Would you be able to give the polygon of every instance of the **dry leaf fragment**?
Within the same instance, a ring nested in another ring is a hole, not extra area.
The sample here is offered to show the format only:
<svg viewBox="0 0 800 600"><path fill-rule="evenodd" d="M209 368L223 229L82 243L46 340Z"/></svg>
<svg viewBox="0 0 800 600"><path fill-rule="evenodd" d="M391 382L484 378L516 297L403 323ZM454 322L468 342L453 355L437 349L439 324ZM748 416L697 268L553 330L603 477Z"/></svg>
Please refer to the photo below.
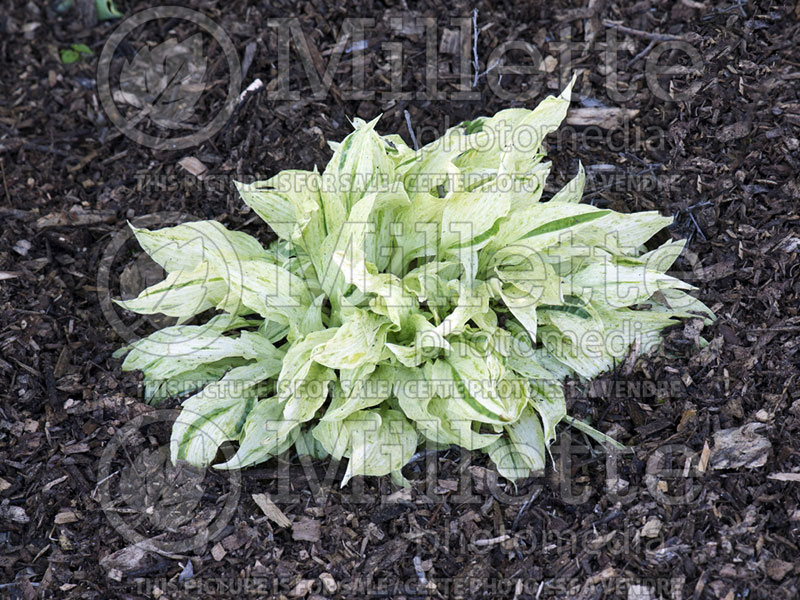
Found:
<svg viewBox="0 0 800 600"><path fill-rule="evenodd" d="M31 242L25 239L21 239L14 245L12 249L16 252L22 256L26 256L32 247Z"/></svg>
<svg viewBox="0 0 800 600"><path fill-rule="evenodd" d="M292 524L292 539L299 541L303 541L316 542L320 540L321 534L321 527L320 522L313 519L303 519Z"/></svg>
<svg viewBox="0 0 800 600"><path fill-rule="evenodd" d="M750 130L750 124L746 122L736 122L721 128L717 134L717 138L720 142L725 143L747 136Z"/></svg>
<svg viewBox="0 0 800 600"><path fill-rule="evenodd" d="M707 441L706 441L702 450L698 465L698 471L703 474L707 469L711 452Z"/></svg>
<svg viewBox="0 0 800 600"><path fill-rule="evenodd" d="M337 589L337 585L335 580L331 574L327 572L323 572L319 577L327 593L331 594L335 593Z"/></svg>
<svg viewBox="0 0 800 600"><path fill-rule="evenodd" d="M735 260L727 260L704 267L699 267L696 271L699 280L704 282L717 280L732 275L735 271Z"/></svg>
<svg viewBox="0 0 800 600"><path fill-rule="evenodd" d="M227 553L222 544L218 542L215 546L213 546L211 550L211 554L214 560L218 562L222 560Z"/></svg>
<svg viewBox="0 0 800 600"><path fill-rule="evenodd" d="M54 520L57 525L66 524L76 522L79 520L79 516L74 512L69 510L60 512L56 515Z"/></svg>
<svg viewBox="0 0 800 600"><path fill-rule="evenodd" d="M456 29L449 29L445 28L442 33L442 36L440 44L439 51L442 54L448 54L452 55L458 53L460 41L460 30Z"/></svg>
<svg viewBox="0 0 800 600"><path fill-rule="evenodd" d="M778 559L771 559L766 562L766 571L769 577L776 581L780 581L795 568L792 562L785 561Z"/></svg>
<svg viewBox="0 0 800 600"><path fill-rule="evenodd" d="M68 455L75 454L80 454L89 452L90 450L88 443L84 442L78 442L67 445L62 446L62 450L64 454Z"/></svg>
<svg viewBox="0 0 800 600"><path fill-rule="evenodd" d="M253 499L268 519L274 522L281 527L287 527L291 525L291 521L286 516L274 503L266 494L252 494Z"/></svg>
<svg viewBox="0 0 800 600"><path fill-rule="evenodd" d="M315 581L311 579L301 579L289 593L289 597L297 598L307 596L313 587Z"/></svg>
<svg viewBox="0 0 800 600"><path fill-rule="evenodd" d="M642 585L633 585L628 588L628 593L627 600L656 600L657 597L651 587Z"/></svg>
<svg viewBox="0 0 800 600"><path fill-rule="evenodd" d="M149 554L141 545L135 544L130 546L123 548L105 557L100 560L100 565L108 571L110 578L113 571L117 571L123 573L135 570L140 568L147 562Z"/></svg>
<svg viewBox="0 0 800 600"><path fill-rule="evenodd" d="M750 423L745 426L717 431L713 436L714 444L710 459L711 467L716 470L721 469L754 468L761 467L766 463L771 446L771 442L757 432L765 426L760 423Z"/></svg>
<svg viewBox="0 0 800 600"><path fill-rule="evenodd" d="M774 247L776 250L787 253L792 253L797 251L800 247L800 238L796 237L790 235L786 237Z"/></svg>
<svg viewBox="0 0 800 600"><path fill-rule="evenodd" d="M0 507L0 521L9 521L22 524L30 522L30 518L22 507L19 506L9 505L7 499Z"/></svg>
<svg viewBox="0 0 800 600"><path fill-rule="evenodd" d="M604 129L615 129L621 125L626 121L635 117L639 111L634 109L628 109L616 107L589 107L585 108L577 108L569 111L566 118L566 124L574 126L598 126Z"/></svg>
<svg viewBox="0 0 800 600"><path fill-rule="evenodd" d="M491 538L485 539L480 539L473 542L475 546L492 546L501 543L511 538L508 534L504 534L499 536Z"/></svg>
<svg viewBox="0 0 800 600"><path fill-rule="evenodd" d="M696 415L696 409L688 409L683 412L680 422L677 427L677 431L682 431L687 425Z"/></svg>
<svg viewBox="0 0 800 600"><path fill-rule="evenodd" d="M39 218L36 222L37 229L44 229L52 227L83 226L114 222L116 218L115 212L110 210L101 210L87 211L79 205L75 205L67 212L54 212Z"/></svg>
<svg viewBox="0 0 800 600"><path fill-rule="evenodd" d="M178 164L189 173L202 180L208 169L200 160L193 156L187 156L178 161Z"/></svg>
<svg viewBox="0 0 800 600"><path fill-rule="evenodd" d="M113 568L108 571L108 577L113 580L119 582L121 582L123 577L123 573L119 569Z"/></svg>
<svg viewBox="0 0 800 600"><path fill-rule="evenodd" d="M769 477L767 478L779 481L790 482L800 482L800 473L774 473L767 476Z"/></svg>
<svg viewBox="0 0 800 600"><path fill-rule="evenodd" d="M662 527L662 522L657 518L650 518L644 525L641 530L641 536L648 538L654 538L658 537L661 531Z"/></svg>

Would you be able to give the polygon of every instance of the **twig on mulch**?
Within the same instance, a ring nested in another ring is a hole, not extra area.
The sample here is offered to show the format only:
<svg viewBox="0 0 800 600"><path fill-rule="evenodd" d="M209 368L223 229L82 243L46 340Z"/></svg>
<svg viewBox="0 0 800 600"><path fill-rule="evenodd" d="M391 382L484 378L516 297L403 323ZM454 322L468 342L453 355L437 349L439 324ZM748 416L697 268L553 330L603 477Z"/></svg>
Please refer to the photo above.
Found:
<svg viewBox="0 0 800 600"><path fill-rule="evenodd" d="M21 147L30 150L48 153L67 157L72 155L64 150L41 144L32 143L22 139L11 139L3 142L0 146L0 153L14 151Z"/></svg>
<svg viewBox="0 0 800 600"><path fill-rule="evenodd" d="M648 32L627 27L612 21L605 19L602 24L607 28L612 28L626 34L651 40L658 41L685 41L685 37L670 34L654 33Z"/></svg>
<svg viewBox="0 0 800 600"><path fill-rule="evenodd" d="M2 174L2 180L6 198L10 207L11 203L11 199L7 183L5 172L4 164L4 160L0 160L0 171Z"/></svg>
<svg viewBox="0 0 800 600"><path fill-rule="evenodd" d="M541 493L541 489L536 489L531 495L528 499L526 499L513 522L512 528L513 532L517 530L520 519L525 511L529 506Z"/></svg>
<svg viewBox="0 0 800 600"><path fill-rule="evenodd" d="M655 46L657 40L651 40L649 44L645 48L645 49L640 52L631 59L626 65L626 69L629 68L639 60L647 55Z"/></svg>
<svg viewBox="0 0 800 600"><path fill-rule="evenodd" d="M404 115L407 127L415 150L419 150L419 146L412 124L410 114L408 110L404 110Z"/></svg>
<svg viewBox="0 0 800 600"><path fill-rule="evenodd" d="M476 546L490 546L498 544L503 542L511 538L508 534L504 534L493 538L476 540L472 543Z"/></svg>
<svg viewBox="0 0 800 600"><path fill-rule="evenodd" d="M479 35L477 24L478 9L474 7L472 16L473 28L473 55L474 77L472 87L476 88L480 75L478 52L478 33Z"/></svg>
<svg viewBox="0 0 800 600"><path fill-rule="evenodd" d="M44 354L42 357L42 369L44 376L49 401L51 408L56 409L58 405L58 398L56 390L52 361L48 354Z"/></svg>

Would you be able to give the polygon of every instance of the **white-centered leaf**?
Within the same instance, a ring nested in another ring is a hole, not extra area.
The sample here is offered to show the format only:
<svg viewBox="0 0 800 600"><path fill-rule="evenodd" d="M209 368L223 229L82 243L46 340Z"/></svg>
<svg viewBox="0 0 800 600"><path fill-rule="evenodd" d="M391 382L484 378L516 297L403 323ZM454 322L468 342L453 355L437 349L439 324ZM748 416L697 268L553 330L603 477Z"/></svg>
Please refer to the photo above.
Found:
<svg viewBox="0 0 800 600"><path fill-rule="evenodd" d="M487 448L487 452L501 475L512 481L530 476L534 472L540 472L544 470L545 464L545 442L541 424L538 416L528 407L522 414L519 420L513 424L505 427L505 435Z"/></svg>

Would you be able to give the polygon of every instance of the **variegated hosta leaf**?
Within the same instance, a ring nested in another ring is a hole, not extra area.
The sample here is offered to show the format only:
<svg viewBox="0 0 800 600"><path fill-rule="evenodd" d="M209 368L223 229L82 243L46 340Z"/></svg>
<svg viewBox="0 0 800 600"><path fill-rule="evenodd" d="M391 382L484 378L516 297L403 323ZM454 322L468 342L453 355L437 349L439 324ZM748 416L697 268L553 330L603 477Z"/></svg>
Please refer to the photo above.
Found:
<svg viewBox="0 0 800 600"><path fill-rule="evenodd" d="M239 357L248 360L272 361L274 371L280 371L284 352L278 350L267 338L260 334L246 331L237 336L222 335L213 331L192 332L186 330L203 328L188 326L179 326L161 330L131 345L131 349L122 366L123 370L140 370L155 378L168 379L181 372L224 359Z"/></svg>
<svg viewBox="0 0 800 600"><path fill-rule="evenodd" d="M209 263L201 262L192 270L180 270L170 273L165 280L142 291L137 298L129 300L115 300L117 304L128 310L141 314L162 314L178 318L183 321L218 305L224 302L227 308L237 313L240 305L230 297L224 278L215 273Z"/></svg>
<svg viewBox="0 0 800 600"><path fill-rule="evenodd" d="M144 379L145 395L145 401L156 406L165 399L181 397L199 390L208 384L219 380L232 368L245 365L249 362L239 358L234 358L213 363L206 363L192 369L184 370L168 379L161 378L156 374L145 373Z"/></svg>
<svg viewBox="0 0 800 600"><path fill-rule="evenodd" d="M256 395L254 389L259 383L275 375L268 365L256 362L249 365L238 367L231 370L219 381L209 385L183 403L182 410L173 427L170 445L171 458L173 462L182 459L192 464L205 466L212 462L220 445L227 440L236 439L243 424L255 401Z"/></svg>
<svg viewBox="0 0 800 600"><path fill-rule="evenodd" d="M531 111L527 111L514 125L514 131L510 141L504 145L500 158L499 173L510 173L516 176L527 174L532 166L538 161L538 155L545 136L549 133L555 131L566 116L572 88L576 79L575 75L559 97L549 96Z"/></svg>
<svg viewBox="0 0 800 600"><path fill-rule="evenodd" d="M657 271L648 270L645 265L639 266L629 266L611 263L607 260L601 260L570 276L565 282L567 293L601 305L617 308L627 307L643 302L657 292L667 289L693 289L691 285Z"/></svg>
<svg viewBox="0 0 800 600"><path fill-rule="evenodd" d="M219 469L234 469L241 468L264 461L285 451L295 442L299 431L299 427L293 427L289 432L282 436L276 435L283 422L283 404L274 397L270 397L259 401L249 413L239 435L239 448L235 455L225 462L214 466Z"/></svg>
<svg viewBox="0 0 800 600"><path fill-rule="evenodd" d="M448 365L450 370L448 379L446 369L442 369L442 381L452 384L453 395L462 399L489 423L504 423L513 421L516 417L513 408L506 406L497 389L499 384L505 373L505 368L498 356L490 354L482 355L468 344L460 342L453 345L445 361L438 363ZM483 420L478 416L475 420Z"/></svg>
<svg viewBox="0 0 800 600"><path fill-rule="evenodd" d="M342 420L357 411L379 405L392 396L392 386L396 370L386 365L376 368L375 364L369 363L355 369L344 369L340 371L340 385L335 388L331 402L322 419L324 421L331 421Z"/></svg>
<svg viewBox="0 0 800 600"><path fill-rule="evenodd" d="M471 420L465 412L463 401L457 395L437 394L436 381L432 380L434 371L429 368L424 369L406 369L398 370L394 387L394 393L404 414L413 422L419 432L428 440L437 445L445 446L453 444L472 450L482 448L494 442L500 435L480 433L476 430L476 421Z"/></svg>
<svg viewBox="0 0 800 600"><path fill-rule="evenodd" d="M469 134L459 127L455 127L448 130L443 136L411 154L406 160L397 167L397 171L412 201L412 209L426 202L429 196L441 186L450 185L451 181L459 182L460 169L453 162L458 156L478 147L482 136Z"/></svg>
<svg viewBox="0 0 800 600"><path fill-rule="evenodd" d="M358 475L384 475L399 471L409 460L417 447L417 433L401 411L385 408L377 411L358 411L342 421L321 421L314 430L314 436L334 458L349 457L348 467L341 485L344 486L351 477Z"/></svg>
<svg viewBox="0 0 800 600"><path fill-rule="evenodd" d="M392 324L384 318L368 311L355 308L350 317L345 322L325 344L318 347L312 352L311 359L317 363L335 369L354 369L366 364L373 364L377 363L383 351L387 333Z"/></svg>
<svg viewBox="0 0 800 600"><path fill-rule="evenodd" d="M582 164L579 163L578 172L575 178L569 182L557 193L552 197L550 201L555 203L559 202L576 203L580 201L582 197L585 184L585 172Z"/></svg>
<svg viewBox="0 0 800 600"><path fill-rule="evenodd" d="M539 417L528 407L514 424L505 427L505 435L486 449L490 457L495 464L500 474L509 479L513 480L530 476L531 472L543 471L545 466L545 441Z"/></svg>
<svg viewBox="0 0 800 600"><path fill-rule="evenodd" d="M307 456L319 460L327 458L329 454L317 439L313 436L313 432L310 430L306 430L299 433L295 442L295 447L299 457Z"/></svg>
<svg viewBox="0 0 800 600"><path fill-rule="evenodd" d="M322 175L322 190L321 195L328 233L336 232L345 221L354 205L368 193L387 189L395 179L395 164L387 154L387 143L373 130L379 118L367 123L359 119L354 119L353 123L355 130L340 143L336 144L334 154Z"/></svg>
<svg viewBox="0 0 800 600"><path fill-rule="evenodd" d="M308 377L311 369L315 364L311 356L318 348L323 348L328 341L337 333L337 329L331 328L311 333L292 344L285 355L277 383L279 399L283 402L289 401L297 388L301 386Z"/></svg>
<svg viewBox="0 0 800 600"><path fill-rule="evenodd" d="M324 215L321 209L321 178L318 173L306 171L284 171L267 181L248 184L236 182L236 186L244 202L254 210L272 229L281 239L294 241L306 252L313 256L324 238Z"/></svg>
<svg viewBox="0 0 800 600"><path fill-rule="evenodd" d="M301 322L313 299L310 289L303 279L282 266L265 261L248 260L237 264L235 269L220 273L225 279L230 292L225 303L220 303L218 307L229 312L245 309L245 312L254 312L266 319L278 320L292 325Z"/></svg>
<svg viewBox="0 0 800 600"><path fill-rule="evenodd" d="M148 401L192 393L173 429L172 456L199 465L211 464L224 440L239 443L236 455L217 468L238 468L264 461L295 446L298 454L350 459L343 484L355 475L389 475L405 485L401 472L420 440L438 446L455 445L488 453L502 475L513 480L540 472L562 420L606 443L606 434L567 416L562 380L567 377L592 378L622 362L634 344L643 353L659 344L662 330L682 318L714 319L711 310L687 292L694 288L669 272L686 245L677 239L649 249L644 244L673 221L656 211L628 214L580 203L586 182L584 166L552 196L544 194L552 163L546 160L544 138L565 119L574 79L559 96L550 96L534 109L514 108L461 123L416 151L399 137L376 132L378 120L353 120L354 131L339 143L330 143L334 155L321 172L290 170L252 184L236 183L242 198L278 238L263 248L255 238L212 221L189 223L155 231L133 229L144 250L168 272L165 280L118 304L131 311L177 317L182 325L166 328L126 347L123 368L142 370ZM224 313L204 322L201 313L213 309Z"/></svg>
<svg viewBox="0 0 800 600"><path fill-rule="evenodd" d="M191 271L205 261L214 267L229 270L231 265L239 261L266 258L267 253L255 238L241 232L231 231L216 221L197 221L152 231L131 226L137 240L148 255L169 273L180 271Z"/></svg>
<svg viewBox="0 0 800 600"><path fill-rule="evenodd" d="M706 324L710 324L716 318L713 312L704 304L701 301L678 289L668 289L662 291L654 296L654 300L660 296L664 300L659 300L660 304L654 303L652 310L663 313L671 317L690 318L699 317L703 317Z"/></svg>
<svg viewBox="0 0 800 600"><path fill-rule="evenodd" d="M327 399L329 384L335 377L333 371L316 363L312 363L305 377L301 380L297 380L283 411L283 426L278 430L279 434L311 419Z"/></svg>
<svg viewBox="0 0 800 600"><path fill-rule="evenodd" d="M563 389L559 381L552 380L533 380L532 385L533 394L531 404L538 414L543 425L545 443L548 447L556 438L556 426L566 415L566 403Z"/></svg>

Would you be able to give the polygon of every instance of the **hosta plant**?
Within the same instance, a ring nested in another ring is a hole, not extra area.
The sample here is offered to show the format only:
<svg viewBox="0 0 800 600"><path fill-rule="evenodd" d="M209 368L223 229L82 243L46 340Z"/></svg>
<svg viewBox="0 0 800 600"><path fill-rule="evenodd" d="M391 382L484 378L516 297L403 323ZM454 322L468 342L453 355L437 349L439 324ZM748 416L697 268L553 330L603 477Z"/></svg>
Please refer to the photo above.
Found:
<svg viewBox="0 0 800 600"><path fill-rule="evenodd" d="M514 108L457 125L434 142L414 151L397 135L379 135L374 122L354 121L354 130L342 142L331 144L333 155L323 171L286 170L265 181L236 185L243 200L278 237L264 248L255 238L211 220L151 231L133 228L139 244L167 273L166 280L119 304L132 312L175 316L179 322L128 346L123 369L143 371L146 398L153 403L172 395L186 398L172 432L171 458L205 466L214 463L220 445L229 440L238 443L235 455L215 468L239 468L263 461L295 446L301 452L349 458L343 485L352 475L391 475L404 482L400 471L423 441L487 452L501 474L513 480L542 469L558 423L565 419L602 439L602 433L567 417L562 381L569 376L591 379L623 359L635 341L642 352L659 343L661 330L684 317L714 318L708 308L685 292L692 287L666 273L685 245L671 240L649 251L643 245L672 220L655 212L624 214L581 203L584 170L547 201L542 197L551 164L544 160L543 138L558 127L568 109L571 84L559 97L548 97L533 110Z"/></svg>

